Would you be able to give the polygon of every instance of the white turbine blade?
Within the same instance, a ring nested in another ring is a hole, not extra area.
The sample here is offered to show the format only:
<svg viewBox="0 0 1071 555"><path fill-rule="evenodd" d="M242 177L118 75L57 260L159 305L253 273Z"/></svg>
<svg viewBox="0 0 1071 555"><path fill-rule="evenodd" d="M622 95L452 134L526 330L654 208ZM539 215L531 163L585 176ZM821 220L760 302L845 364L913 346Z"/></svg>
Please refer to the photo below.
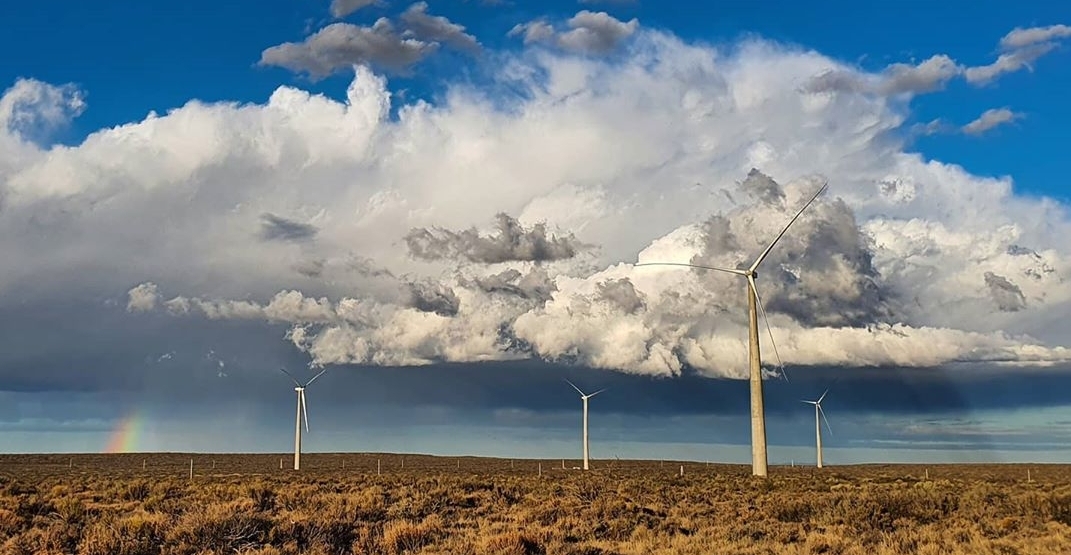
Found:
<svg viewBox="0 0 1071 555"><path fill-rule="evenodd" d="M800 402L808 404L817 405L817 402L813 401L805 400L800 400Z"/></svg>
<svg viewBox="0 0 1071 555"><path fill-rule="evenodd" d="M586 396L586 397L590 398L602 392L606 391L607 388L603 388L591 394Z"/></svg>
<svg viewBox="0 0 1071 555"><path fill-rule="evenodd" d="M306 381L305 388L309 385L319 377L324 374L327 370L325 367L323 370L322 370L307 382Z"/></svg>
<svg viewBox="0 0 1071 555"><path fill-rule="evenodd" d="M821 403L824 398L825 397L829 390L828 387L819 398L817 402L820 403Z"/></svg>
<svg viewBox="0 0 1071 555"><path fill-rule="evenodd" d="M280 368L280 371L287 375L294 383L296 386L301 387L301 384L284 368Z"/></svg>
<svg viewBox="0 0 1071 555"><path fill-rule="evenodd" d="M750 286L753 290L756 297L756 303L758 306L765 323L773 350L782 376L788 382L787 373L781 360L767 316L753 276L748 274L747 278Z"/></svg>
<svg viewBox="0 0 1071 555"><path fill-rule="evenodd" d="M673 266L694 268L718 271L739 275L748 275L745 271L737 269L733 269L716 267L684 263L658 262L653 262L649 263L638 263L633 265L634 267L643 266Z"/></svg>
<svg viewBox="0 0 1071 555"><path fill-rule="evenodd" d="M753 273L767 256L772 249L783 236L789 228L815 199L828 187L828 182L822 186L800 210L796 214L755 261L750 268Z"/></svg>
<svg viewBox="0 0 1071 555"><path fill-rule="evenodd" d="M307 414L306 401L304 389L302 389L299 394L300 398L300 402L304 419L305 426L307 432L309 429Z"/></svg>
<svg viewBox="0 0 1071 555"><path fill-rule="evenodd" d="M585 393L581 390L577 386L567 379L564 380L575 389L581 396L585 396Z"/></svg>
<svg viewBox="0 0 1071 555"><path fill-rule="evenodd" d="M817 407L822 419L825 423L828 431L832 436L832 430L830 426L827 418L820 404L816 404Z"/></svg>

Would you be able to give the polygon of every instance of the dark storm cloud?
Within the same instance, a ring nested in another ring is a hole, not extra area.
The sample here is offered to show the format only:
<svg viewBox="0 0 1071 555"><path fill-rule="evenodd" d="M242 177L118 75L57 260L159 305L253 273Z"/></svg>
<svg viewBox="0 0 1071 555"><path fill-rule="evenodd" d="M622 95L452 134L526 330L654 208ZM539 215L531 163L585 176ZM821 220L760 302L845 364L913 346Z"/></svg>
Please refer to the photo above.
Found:
<svg viewBox="0 0 1071 555"><path fill-rule="evenodd" d="M511 295L543 303L551 299L553 292L558 291L555 283L543 268L536 267L526 274L522 274L518 270L508 269L502 272L488 276L474 278L471 283L463 282L466 287L474 287L489 293L499 293Z"/></svg>
<svg viewBox="0 0 1071 555"><path fill-rule="evenodd" d="M436 282L427 281L423 282L412 282L406 284L407 293L406 304L423 312L430 312L445 316L455 316L458 312L460 305L460 300L452 289Z"/></svg>
<svg viewBox="0 0 1071 555"><path fill-rule="evenodd" d="M615 49L636 32L639 26L638 20L634 18L627 22L616 19L605 12L594 12L583 10L565 22L570 30L558 30L544 19L539 19L517 25L511 29L507 36L521 36L525 44L541 43L553 45L563 50L587 54L607 54Z"/></svg>
<svg viewBox="0 0 1071 555"><path fill-rule="evenodd" d="M597 297L616 306L628 314L633 314L645 307L645 302L642 294L638 292L632 283L627 277L614 280L608 280L597 284Z"/></svg>
<svg viewBox="0 0 1071 555"><path fill-rule="evenodd" d="M479 52L482 47L474 36L465 32L465 27L455 23L444 17L427 14L428 4L425 2L418 2L411 5L400 17L406 28L414 34L420 40L433 43L443 43L455 49L473 54Z"/></svg>
<svg viewBox="0 0 1071 555"><path fill-rule="evenodd" d="M985 272L984 276L984 280L993 301L1001 311L1010 312L1014 312L1022 309L1026 307L1026 299L1020 288L1005 277L991 272Z"/></svg>
<svg viewBox="0 0 1071 555"><path fill-rule="evenodd" d="M745 179L741 182L739 188L750 196L759 200L765 204L775 205L779 205L783 203L785 196L781 186L771 178L757 169L752 167Z"/></svg>
<svg viewBox="0 0 1071 555"><path fill-rule="evenodd" d="M362 8L376 4L378 0L332 0L330 7L330 12L333 17L338 18L344 17Z"/></svg>
<svg viewBox="0 0 1071 555"><path fill-rule="evenodd" d="M883 283L873 261L874 256L868 235L858 225L853 211L840 199L813 204L790 228L758 270L758 286L767 311L789 315L805 326L859 326L876 323L889 323L893 318L890 300L897 295ZM757 236L748 223L751 219L740 211L753 209L743 206L730 214L713 216L703 223L703 251L690 262L698 265L721 267L749 267L781 229L768 229L767 235ZM783 211L785 225L801 206L784 206L784 191L778 183L768 176L753 169L741 185L742 189L766 205ZM726 285L728 277L720 273L704 272L703 277L713 286Z"/></svg>
<svg viewBox="0 0 1071 555"><path fill-rule="evenodd" d="M284 218L271 213L265 213L261 215L261 227L259 235L264 240L293 241L297 242L310 240L314 237L318 231L317 227L310 224L306 224Z"/></svg>
<svg viewBox="0 0 1071 555"><path fill-rule="evenodd" d="M400 36L388 19L381 18L368 28L347 23L334 23L314 33L301 42L288 42L265 49L262 54L259 65L282 67L297 73L305 73L314 79L322 79L336 72L349 69L354 65L365 64L397 73L402 73L437 49L438 45Z"/></svg>
<svg viewBox="0 0 1071 555"><path fill-rule="evenodd" d="M531 229L526 229L515 219L504 213L499 213L496 217L497 234L483 237L476 228L456 232L440 228L417 228L410 231L404 238L412 256L423 260L464 259L471 262L489 264L513 261L525 261L544 262L572 258L585 246L571 234L564 236L549 235L544 223L535 224Z"/></svg>

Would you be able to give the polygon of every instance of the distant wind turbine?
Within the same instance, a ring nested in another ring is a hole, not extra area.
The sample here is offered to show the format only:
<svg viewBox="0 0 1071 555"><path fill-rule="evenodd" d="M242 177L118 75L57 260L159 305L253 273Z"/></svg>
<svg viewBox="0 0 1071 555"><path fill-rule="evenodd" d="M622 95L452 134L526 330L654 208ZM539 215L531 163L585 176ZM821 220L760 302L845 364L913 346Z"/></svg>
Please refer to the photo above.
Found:
<svg viewBox="0 0 1071 555"><path fill-rule="evenodd" d="M306 405L305 390L309 385L323 374L327 369L322 370L312 378L303 384L299 382L296 378L284 369L280 368L281 371L289 377L294 382L297 395L297 410L295 434L294 470L300 470L300 461L302 436L301 429L302 420L304 418L305 428L308 432L308 422Z"/></svg>
<svg viewBox="0 0 1071 555"><path fill-rule="evenodd" d="M832 433L831 428L822 408L821 403L828 392L828 388L816 401L803 400L800 402L815 405L816 431L817 468L823 468L823 463L821 428L819 418L825 421L827 429Z"/></svg>
<svg viewBox="0 0 1071 555"><path fill-rule="evenodd" d="M797 213L751 265L748 269L732 269L684 263L661 262L639 263L634 266L679 266L730 273L744 277L747 281L746 293L748 302L749 324L749 361L750 403L752 431L752 443L753 475L767 477L767 450L758 324L757 317L760 310L764 319L775 355L780 363L780 358L775 345L771 328L756 286L757 269L769 254L778 241L783 237L789 228L826 188L828 184L824 184Z"/></svg>
<svg viewBox="0 0 1071 555"><path fill-rule="evenodd" d="M598 394L606 390L605 388L597 391L591 394L586 394L569 380L564 380L571 385L581 396L583 407L583 421L582 434L583 456L583 470L589 470L589 452L588 429L588 400Z"/></svg>

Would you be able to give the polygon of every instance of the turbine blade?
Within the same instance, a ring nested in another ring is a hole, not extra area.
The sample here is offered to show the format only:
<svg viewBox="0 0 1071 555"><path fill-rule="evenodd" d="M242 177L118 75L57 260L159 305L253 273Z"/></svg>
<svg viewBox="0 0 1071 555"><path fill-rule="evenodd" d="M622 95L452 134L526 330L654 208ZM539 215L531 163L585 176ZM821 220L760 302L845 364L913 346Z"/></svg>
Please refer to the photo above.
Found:
<svg viewBox="0 0 1071 555"><path fill-rule="evenodd" d="M593 397L596 395L602 392L606 391L607 388L603 388L589 395L586 396L589 398Z"/></svg>
<svg viewBox="0 0 1071 555"><path fill-rule="evenodd" d="M817 403L814 401L804 400L800 400L800 402L808 404L816 405Z"/></svg>
<svg viewBox="0 0 1071 555"><path fill-rule="evenodd" d="M739 275L746 276L746 272L742 270L699 265L687 263L655 262L651 262L649 263L638 263L633 265L634 267L645 266L672 266L685 267L718 271Z"/></svg>
<svg viewBox="0 0 1071 555"><path fill-rule="evenodd" d="M304 389L300 390L300 402L304 419L305 426L307 431L309 431L309 427L308 422L306 401Z"/></svg>
<svg viewBox="0 0 1071 555"><path fill-rule="evenodd" d="M296 386L301 387L301 384L284 368L280 368L280 371L287 375L293 382Z"/></svg>
<svg viewBox="0 0 1071 555"><path fill-rule="evenodd" d="M829 390L828 387L819 398L817 402L820 403L821 403L824 398L825 397Z"/></svg>
<svg viewBox="0 0 1071 555"><path fill-rule="evenodd" d="M816 405L821 416L826 425L827 429L831 436L833 433L831 427L827 418L824 412L820 405L816 404Z"/></svg>
<svg viewBox="0 0 1071 555"><path fill-rule="evenodd" d="M796 214L755 261L750 268L751 273L755 271L779 240L782 238L789 228L815 199L828 187L828 182L822 186L800 210Z"/></svg>
<svg viewBox="0 0 1071 555"><path fill-rule="evenodd" d="M585 396L585 393L581 390L577 386L567 379L564 380L575 389L581 396Z"/></svg>
<svg viewBox="0 0 1071 555"><path fill-rule="evenodd" d="M773 336L771 327L760 296L753 276L749 275L747 277L749 284L756 296L756 303L764 320L765 324L776 359L783 378L788 381L787 373L782 362Z"/></svg>
<svg viewBox="0 0 1071 555"><path fill-rule="evenodd" d="M327 368L325 368L322 370L307 382L306 381L305 388L322 375L327 371Z"/></svg>

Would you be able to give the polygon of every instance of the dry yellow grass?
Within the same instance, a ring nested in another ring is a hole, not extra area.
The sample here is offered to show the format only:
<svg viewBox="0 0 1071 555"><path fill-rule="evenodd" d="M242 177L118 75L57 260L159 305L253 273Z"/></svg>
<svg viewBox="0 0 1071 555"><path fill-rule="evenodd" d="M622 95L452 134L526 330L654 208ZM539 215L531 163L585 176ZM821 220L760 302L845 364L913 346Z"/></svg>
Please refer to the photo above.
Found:
<svg viewBox="0 0 1071 555"><path fill-rule="evenodd" d="M819 469L773 467L769 480L752 479L743 466L687 464L685 476L676 475L681 463L601 462L589 473L561 469L559 461L517 461L465 458L457 469L457 459L407 456L404 469L399 455L307 455L301 473L278 469L279 455L197 455L194 480L188 479L188 454L94 456L0 456L0 554L171 555L241 553L265 555L314 554L638 555L643 554L1008 554L1071 553L1071 466L1033 466L1029 483L1024 466L866 466Z"/></svg>

